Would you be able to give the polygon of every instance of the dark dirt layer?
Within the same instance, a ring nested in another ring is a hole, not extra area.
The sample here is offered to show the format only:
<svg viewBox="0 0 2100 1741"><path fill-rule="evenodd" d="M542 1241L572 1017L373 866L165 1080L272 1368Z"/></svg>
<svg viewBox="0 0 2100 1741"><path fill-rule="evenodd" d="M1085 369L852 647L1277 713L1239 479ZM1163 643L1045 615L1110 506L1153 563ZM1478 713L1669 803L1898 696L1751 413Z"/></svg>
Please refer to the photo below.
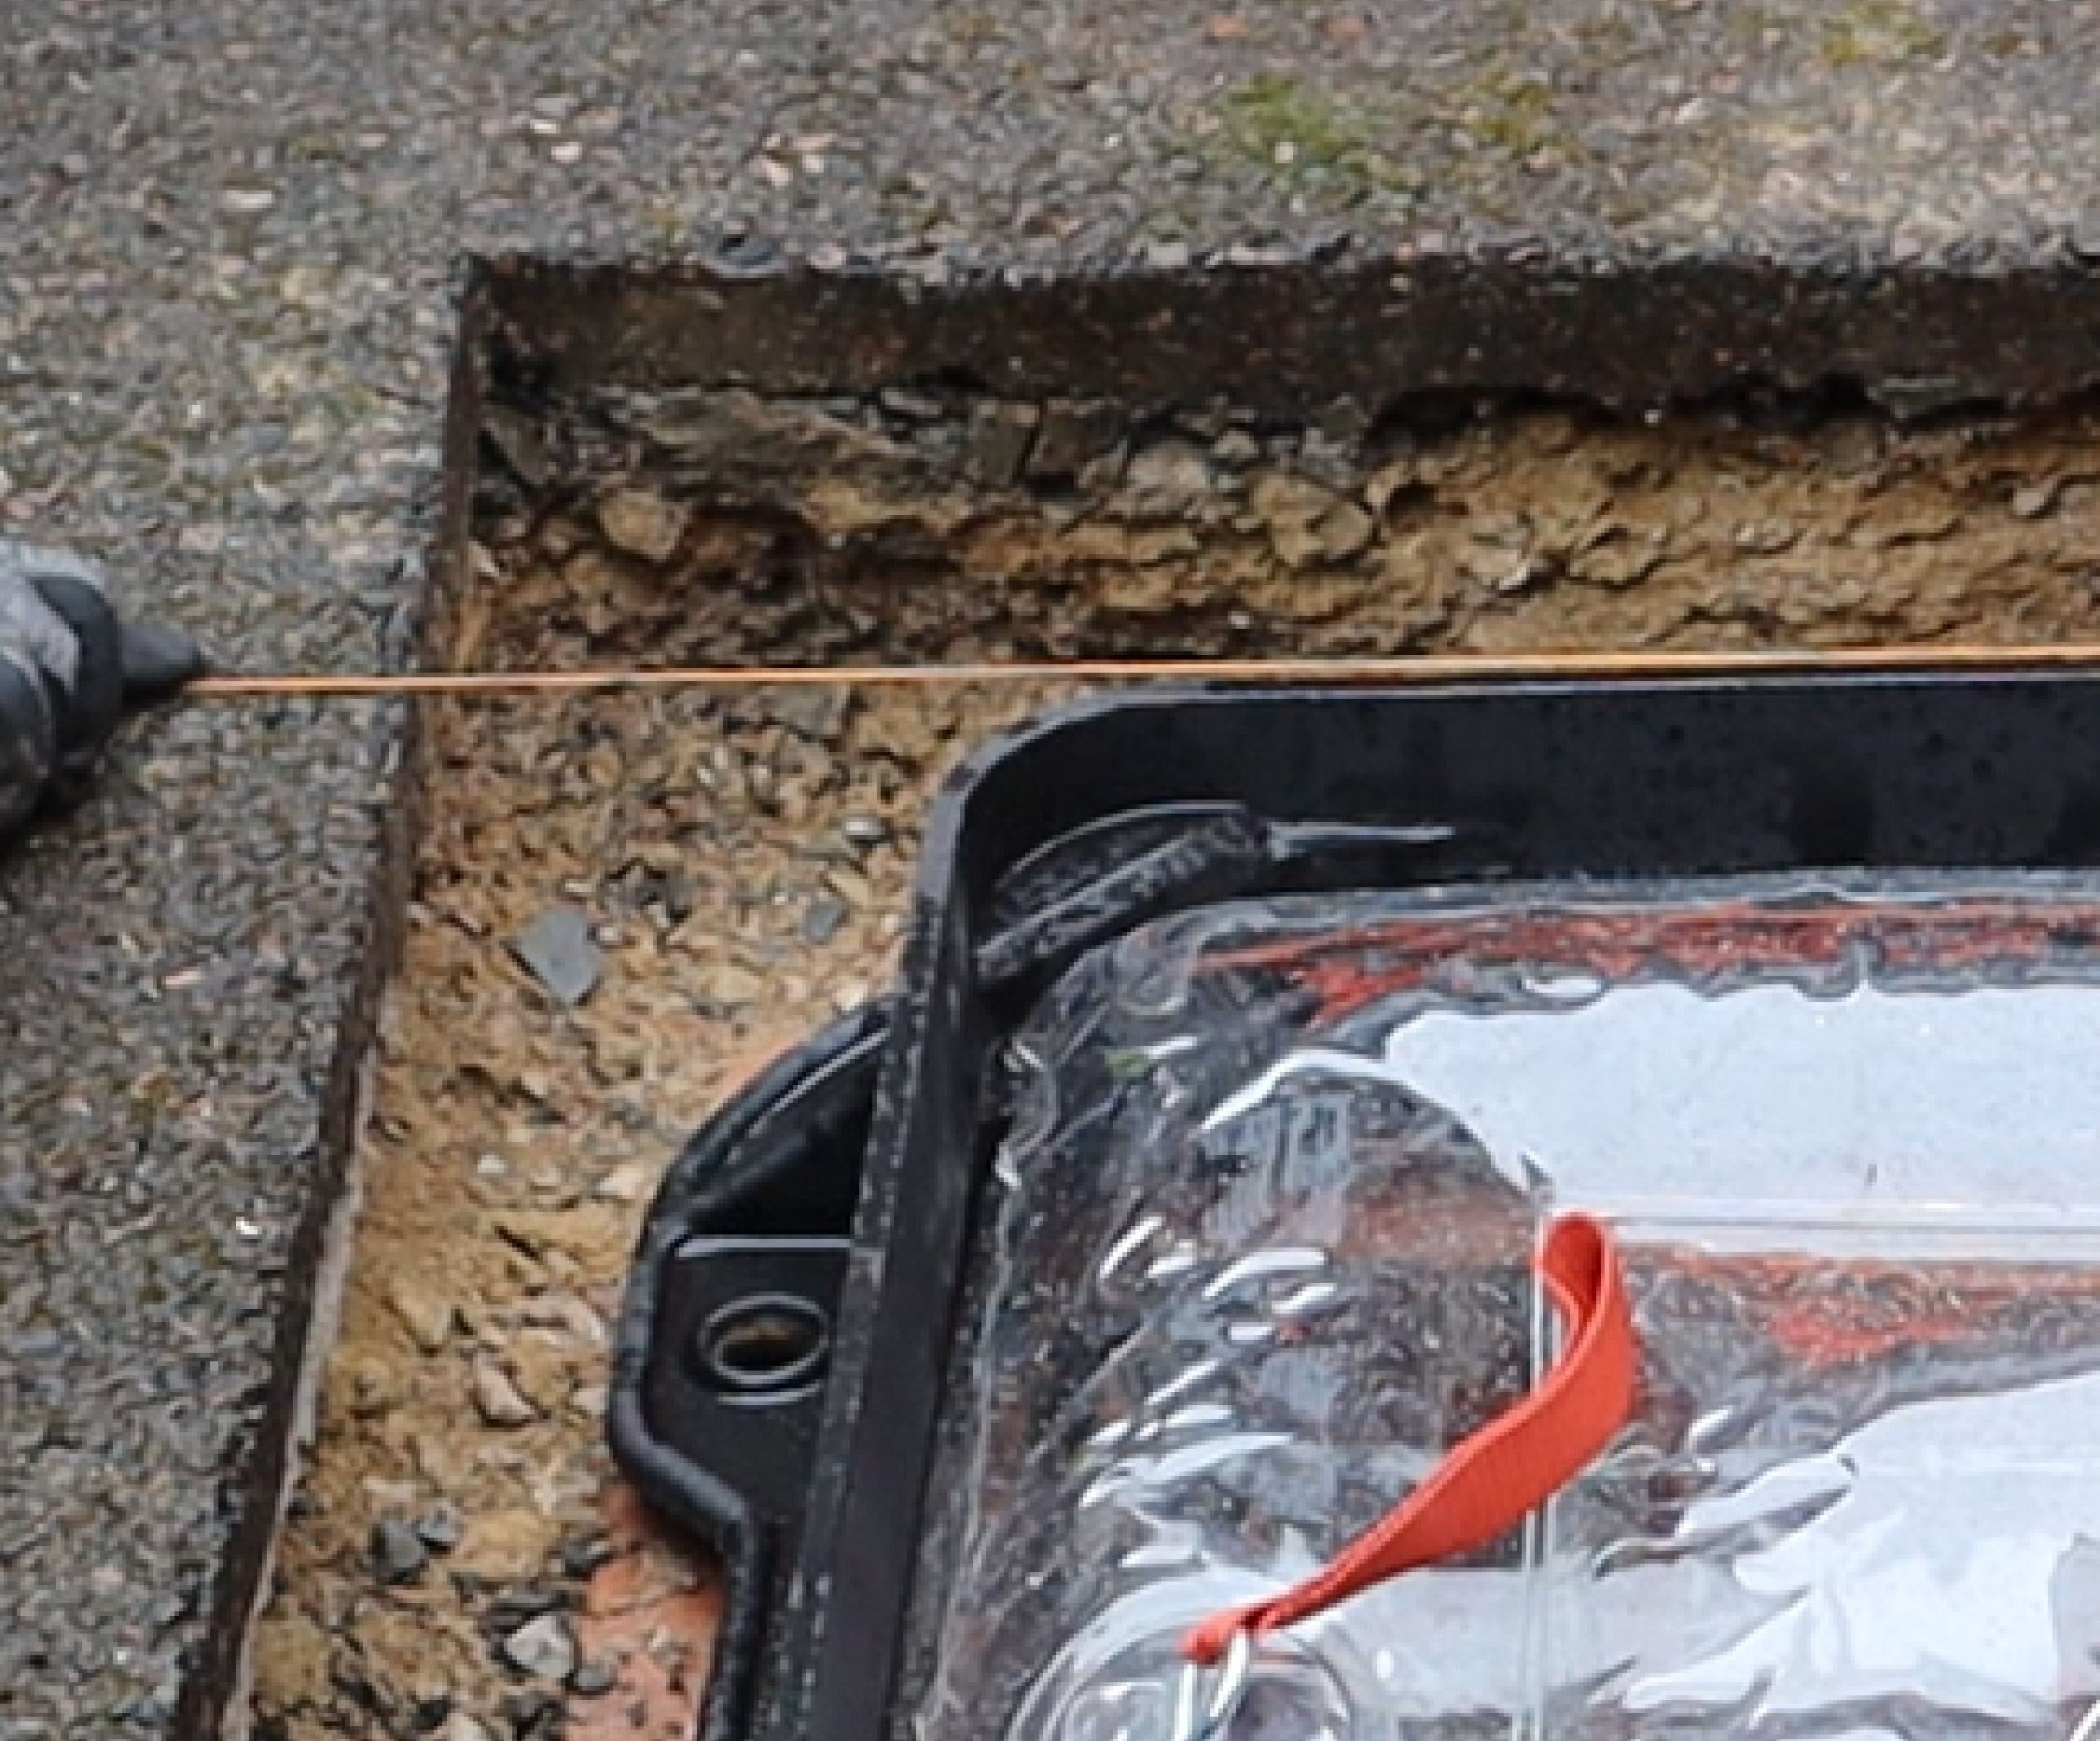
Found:
<svg viewBox="0 0 2100 1741"><path fill-rule="evenodd" d="M944 768L997 726L1051 699L1041 687L899 691L840 689L450 702L431 708L426 759L431 816L364 1150L368 1200L312 1462L281 1550L278 1595L258 1638L259 1732L295 1741L438 1733L449 1741L545 1733L553 1706L495 1653L535 1600L572 1603L602 1527L604 1332L648 1189L684 1135L754 1064L886 979L924 809ZM457 611L461 665L994 658L1078 654L1857 644L1884 640L2057 641L2100 635L2100 449L2086 420L1902 434L1866 420L1812 427L1585 425L1559 415L1412 435L1275 430L1229 415L1132 431L1112 416L925 401L792 406L721 395L601 404L544 421L506 411L503 449L544 443L563 469L538 493L495 483L481 505L477 585ZM558 1007L511 955L508 940L561 903L585 910L604 957L596 990L576 1009ZM375 1524L457 1510L466 1539L404 1587L382 1587L370 1553ZM654 1734L604 1699L570 1699L572 1735Z"/></svg>

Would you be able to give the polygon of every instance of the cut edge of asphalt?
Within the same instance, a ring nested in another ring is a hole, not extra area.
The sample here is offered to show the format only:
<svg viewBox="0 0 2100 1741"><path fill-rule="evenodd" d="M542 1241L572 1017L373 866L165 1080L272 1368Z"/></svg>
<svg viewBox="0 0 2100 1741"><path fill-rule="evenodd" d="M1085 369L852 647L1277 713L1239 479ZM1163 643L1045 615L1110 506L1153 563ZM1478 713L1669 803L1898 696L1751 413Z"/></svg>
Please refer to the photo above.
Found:
<svg viewBox="0 0 2100 1741"><path fill-rule="evenodd" d="M241 1618L234 1673L219 1725L221 1741L252 1741L257 1641L261 1615L274 1596L278 1558L290 1508L316 1437L321 1389L329 1357L339 1338L341 1312L356 1246L356 1234L366 1199L365 1137L375 1107L379 1058L377 1045L370 1045L355 1064L355 1100L341 1190L327 1217L287 1428L283 1477L271 1502L272 1522L254 1595ZM386 1007L397 994L391 982L381 998L381 1032Z"/></svg>

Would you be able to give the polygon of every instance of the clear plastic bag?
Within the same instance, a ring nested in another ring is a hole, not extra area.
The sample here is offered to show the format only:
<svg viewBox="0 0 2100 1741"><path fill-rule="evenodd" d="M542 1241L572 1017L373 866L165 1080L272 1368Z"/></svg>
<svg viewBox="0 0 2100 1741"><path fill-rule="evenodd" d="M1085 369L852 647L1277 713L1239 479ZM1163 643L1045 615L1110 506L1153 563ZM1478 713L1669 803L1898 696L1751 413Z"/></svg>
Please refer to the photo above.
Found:
<svg viewBox="0 0 2100 1741"><path fill-rule="evenodd" d="M1263 1646L1231 1741L1402 1741L1402 1737L2065 1737L2100 1696L2100 996L2091 910L2062 887L2024 883L1895 893L1809 886L1634 890L1607 900L1511 892L1488 908L1415 897L1314 898L1208 910L1148 927L1076 968L1026 1024L1013 1050L1018 1116L1000 1157L962 1414L937 1482L915 1733L921 1741L1182 1741L1194 1694L1176 1646L1189 1623L1297 1581L1406 1494L1452 1445L1528 1389L1552 1351L1528 1260L1547 1216L1579 1206L1618 1229L1643 1353L1637 1418L1610 1452L1519 1533L1473 1557L1409 1573Z"/></svg>

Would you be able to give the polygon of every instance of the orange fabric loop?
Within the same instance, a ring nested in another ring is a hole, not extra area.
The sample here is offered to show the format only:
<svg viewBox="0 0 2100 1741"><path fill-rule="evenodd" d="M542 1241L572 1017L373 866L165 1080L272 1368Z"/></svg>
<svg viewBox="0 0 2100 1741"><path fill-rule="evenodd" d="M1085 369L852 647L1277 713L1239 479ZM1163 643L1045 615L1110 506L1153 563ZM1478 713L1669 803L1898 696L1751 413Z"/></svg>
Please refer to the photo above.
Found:
<svg viewBox="0 0 2100 1741"><path fill-rule="evenodd" d="M1239 1632L1256 1636L1295 1624L1400 1573L1492 1543L1572 1479L1610 1442L1632 1413L1637 1355L1619 1258L1608 1231L1592 1217L1572 1213L1551 1223L1537 1256L1537 1270L1566 1331L1566 1349L1535 1391L1461 1442L1398 1507L1300 1585L1273 1598L1220 1612L1191 1630L1184 1639L1184 1654L1201 1665L1214 1664Z"/></svg>

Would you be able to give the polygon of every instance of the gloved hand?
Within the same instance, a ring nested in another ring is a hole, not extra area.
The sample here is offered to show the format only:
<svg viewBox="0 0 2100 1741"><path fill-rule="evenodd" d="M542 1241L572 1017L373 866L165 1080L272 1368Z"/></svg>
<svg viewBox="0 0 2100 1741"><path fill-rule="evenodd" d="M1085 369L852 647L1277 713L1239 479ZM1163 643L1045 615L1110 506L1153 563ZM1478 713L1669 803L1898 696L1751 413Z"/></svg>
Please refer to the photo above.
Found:
<svg viewBox="0 0 2100 1741"><path fill-rule="evenodd" d="M202 654L188 637L157 624L123 623L107 599L101 572L92 563L64 552L0 538L0 838L9 834L46 803L70 804L83 793L109 737L129 703L154 700L177 690L203 669Z"/></svg>

